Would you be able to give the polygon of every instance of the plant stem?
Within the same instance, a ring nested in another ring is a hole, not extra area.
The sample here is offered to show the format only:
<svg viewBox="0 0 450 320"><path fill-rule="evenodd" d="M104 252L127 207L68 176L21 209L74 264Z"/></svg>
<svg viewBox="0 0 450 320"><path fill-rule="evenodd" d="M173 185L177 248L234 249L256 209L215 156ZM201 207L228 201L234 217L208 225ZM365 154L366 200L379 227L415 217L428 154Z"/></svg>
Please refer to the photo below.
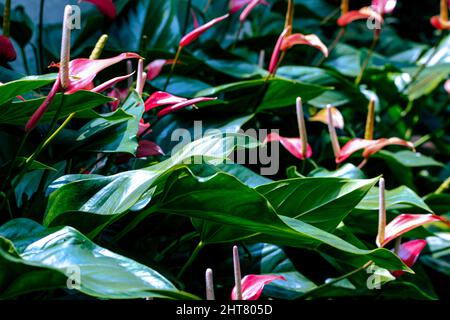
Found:
<svg viewBox="0 0 450 320"><path fill-rule="evenodd" d="M184 265L178 274L176 278L177 280L181 280L180 279L189 267L190 267L197 257L204 245L202 241L200 241L188 260Z"/></svg>
<svg viewBox="0 0 450 320"><path fill-rule="evenodd" d="M334 50L344 35L345 33L345 28L343 27L341 27L339 32L334 40L330 45L328 48L328 53L331 54L332 50ZM323 63L326 58L323 54L321 58L318 62L317 61L316 67L318 67Z"/></svg>
<svg viewBox="0 0 450 320"><path fill-rule="evenodd" d="M241 33L243 25L242 22L241 22L238 29L236 34L235 37L231 50L234 50L235 49Z"/></svg>
<svg viewBox="0 0 450 320"><path fill-rule="evenodd" d="M38 53L39 58L38 65L39 63L39 68L42 74L44 67L44 59L43 54L44 56L43 43L43 27L44 21L43 23L44 13L44 8L45 0L40 0L39 24L38 39L38 49L39 55Z"/></svg>
<svg viewBox="0 0 450 320"><path fill-rule="evenodd" d="M437 194L441 194L447 190L450 186L450 177L448 177L440 186L434 193Z"/></svg>
<svg viewBox="0 0 450 320"><path fill-rule="evenodd" d="M196 232L192 232L185 235L180 238L178 238L174 241L166 248L160 253L155 257L155 261L159 262L160 261L170 252L176 247L181 244L191 240L199 236L199 234L195 231Z"/></svg>
<svg viewBox="0 0 450 320"><path fill-rule="evenodd" d="M374 33L374 37L370 48L364 61L359 74L355 81L355 85L359 85L363 77L365 71L369 63L379 39L379 34L380 33L376 32Z"/></svg>
<svg viewBox="0 0 450 320"><path fill-rule="evenodd" d="M3 35L8 38L9 38L10 34L10 20L11 4L11 0L6 0L5 3L4 7L3 20Z"/></svg>
<svg viewBox="0 0 450 320"><path fill-rule="evenodd" d="M165 84L163 88L163 91L166 91L169 84L172 76L175 69L175 67L178 62L181 51L182 51L182 47L180 46L179 46L176 53L174 60L172 66L171 64L170 72L166 80Z"/></svg>
<svg viewBox="0 0 450 320"><path fill-rule="evenodd" d="M27 75L30 75L31 73L29 67L28 61L25 49L23 46L20 46L21 53L25 69Z"/></svg>
<svg viewBox="0 0 450 320"><path fill-rule="evenodd" d="M53 134L51 134L37 150L28 158L27 158L26 162L28 162L35 159L40 152L46 147L50 144L50 143L64 128L71 120L75 115L75 113L71 113L63 123L55 130Z"/></svg>
<svg viewBox="0 0 450 320"><path fill-rule="evenodd" d="M323 289L324 288L331 286L343 280L356 274L370 266L373 262L374 261L370 261L358 268L330 281L319 286L312 290L307 292L302 296L299 298L304 299L305 299L309 297L315 293Z"/></svg>
<svg viewBox="0 0 450 320"><path fill-rule="evenodd" d="M19 146L15 151L15 153L12 161L4 180L3 181L1 186L0 191L3 191L5 188L8 181L10 180L11 176L13 170L18 157L19 156L26 141L28 136L28 133L26 133L22 138L20 142Z"/></svg>
<svg viewBox="0 0 450 320"><path fill-rule="evenodd" d="M31 156L26 159L25 164L22 168L20 173L18 174L17 178L14 183L12 183L11 187L6 194L5 198L0 205L0 210L2 210L6 202L10 197L12 193L17 185L23 178L30 167L34 160L39 154L43 149L44 144L48 144L51 140L47 137L52 137L52 139L57 135L55 134L50 134L57 121L61 112L63 104L64 98L64 93L61 98L61 101L57 111L54 116L51 123L48 131L45 137L39 145L36 150ZM64 126L66 125L68 121L66 119ZM58 134L61 130L57 130Z"/></svg>

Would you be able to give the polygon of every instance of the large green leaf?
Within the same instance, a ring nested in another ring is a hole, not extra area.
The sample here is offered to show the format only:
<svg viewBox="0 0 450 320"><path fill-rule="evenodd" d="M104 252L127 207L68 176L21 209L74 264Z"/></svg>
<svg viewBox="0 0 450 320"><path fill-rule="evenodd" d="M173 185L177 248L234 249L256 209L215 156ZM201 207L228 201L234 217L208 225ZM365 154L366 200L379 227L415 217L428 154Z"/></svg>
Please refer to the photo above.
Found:
<svg viewBox="0 0 450 320"><path fill-rule="evenodd" d="M387 190L385 194L386 200L386 210L400 210L404 211L408 210L416 212L416 211L425 212L431 213L432 211L424 201L413 191L410 188L403 186L391 190ZM364 198L357 206L356 209L361 210L370 210L377 211L379 207L379 192L378 188L373 188Z"/></svg>
<svg viewBox="0 0 450 320"><path fill-rule="evenodd" d="M57 94L50 105L49 108L40 121L40 124L48 123L52 120L62 102L60 118L63 118L74 112L86 111L113 100L103 95L87 91L79 91L73 94L67 95ZM40 98L21 102L9 102L0 106L0 123L19 125L25 125L26 123L42 103L45 98ZM16 94L17 90L12 93Z"/></svg>
<svg viewBox="0 0 450 320"><path fill-rule="evenodd" d="M443 164L437 161L430 157L428 157L420 153L416 153L408 150L405 150L397 152L393 152L382 150L371 157L387 160L385 161L390 162L395 163L404 167L412 168L419 167L424 167L443 166Z"/></svg>
<svg viewBox="0 0 450 320"><path fill-rule="evenodd" d="M264 195L275 209L278 214L298 219L327 231L331 231L335 229L340 222L353 210L379 179L360 180L356 179L328 178L300 178L278 181L265 185L257 187L257 191Z"/></svg>
<svg viewBox="0 0 450 320"><path fill-rule="evenodd" d="M0 297L10 297L36 290L43 290L51 288L64 288L69 281L64 275L73 275L73 279L78 279L79 292L99 298L114 299L126 299L152 297L171 298L195 298L177 290L175 286L155 270L96 245L76 230L70 227L47 229L35 222L27 219L15 219L0 227L0 264L2 268L2 277L0 277Z"/></svg>
<svg viewBox="0 0 450 320"><path fill-rule="evenodd" d="M203 90L197 93L196 96L217 96L221 94L236 92L246 89L254 88L254 94L260 92L260 96L265 92L261 90L267 85L269 86L260 105L258 110L261 111L280 108L295 104L295 100L299 95L306 102L318 96L327 90L327 87L311 84L304 83L297 81L280 78L276 78L274 79L266 80L262 79L256 80L247 80L223 85ZM255 102L258 97L254 96Z"/></svg>
<svg viewBox="0 0 450 320"><path fill-rule="evenodd" d="M17 96L39 88L51 83L55 81L56 77L56 74L47 74L49 75L35 76L28 76L14 81L8 82L4 84L0 84L0 105L1 105Z"/></svg>
<svg viewBox="0 0 450 320"><path fill-rule="evenodd" d="M175 0L142 0L138 1L133 1L111 25L109 35L110 36L109 45L116 49L122 51L124 47L132 51L140 51L143 47L150 48L171 49L176 45L180 35L180 26L176 15L178 2Z"/></svg>
<svg viewBox="0 0 450 320"><path fill-rule="evenodd" d="M144 112L144 103L142 99L136 91L132 91L121 107L115 112L121 114L120 118L116 116L112 119L106 118L98 118L91 121L84 126L79 131L79 135L75 142L85 144L85 149L95 152L120 153L126 153L135 154L138 145L137 136L140 121Z"/></svg>
<svg viewBox="0 0 450 320"><path fill-rule="evenodd" d="M181 169L171 174L167 179L164 190L157 201L151 206L145 214L157 211L199 219L209 223L196 223L197 227L201 228L202 241L206 243L217 242L232 242L242 239L248 239L254 236L258 236L258 240L271 243L311 249L322 244L330 246L355 256L363 258L367 261L373 259L378 264L387 268L405 268L397 257L389 251L384 249L366 250L360 249L334 235L302 221L277 214L266 198L252 188L246 186L234 177L224 173L218 173L208 178L195 176L185 169Z"/></svg>
<svg viewBox="0 0 450 320"><path fill-rule="evenodd" d="M258 146L258 142L242 135L230 134L226 135L218 134L219 135L206 136L190 143L174 152L171 157L162 162L144 169L125 172L107 177L96 175L69 175L56 180L50 188L51 193L44 223L46 225L71 225L86 232L90 232L97 228L95 234L101 230L103 225L108 223L131 208L143 198L147 198L157 179L187 161L195 163L204 161L208 163L221 163L236 148L252 148ZM89 219L79 219L80 212L88 213ZM162 178L160 183L165 182Z"/></svg>

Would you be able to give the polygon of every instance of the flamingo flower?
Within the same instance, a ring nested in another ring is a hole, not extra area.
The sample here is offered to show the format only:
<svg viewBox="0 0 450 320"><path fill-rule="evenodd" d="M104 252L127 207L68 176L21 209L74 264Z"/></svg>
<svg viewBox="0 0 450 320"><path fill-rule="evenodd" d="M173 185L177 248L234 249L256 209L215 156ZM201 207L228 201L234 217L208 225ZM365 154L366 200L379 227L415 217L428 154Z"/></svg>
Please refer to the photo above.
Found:
<svg viewBox="0 0 450 320"><path fill-rule="evenodd" d="M444 88L449 95L450 93L450 79L449 79L445 82L444 87Z"/></svg>
<svg viewBox="0 0 450 320"><path fill-rule="evenodd" d="M243 23L247 18L253 9L260 4L269 5L266 1L262 0L252 0L248 1L244 1L247 3L245 8L242 12L239 18L240 22ZM239 7L238 11L240 9ZM231 10L230 13L232 13Z"/></svg>
<svg viewBox="0 0 450 320"><path fill-rule="evenodd" d="M192 99L188 99L180 97L175 96L165 92L159 91L151 95L145 102L145 110L146 112L151 110L163 106L167 106L158 112L157 116L160 118L168 114L176 111L188 106L194 105L201 102L216 100L218 98L200 97Z"/></svg>
<svg viewBox="0 0 450 320"><path fill-rule="evenodd" d="M281 136L277 133L271 133L269 134L268 134L264 142L264 143L275 142L280 142L282 146L294 156L299 159L304 160L311 157L312 155L312 149L308 143L307 147L307 151L304 155L301 150L302 150L301 138L289 138Z"/></svg>
<svg viewBox="0 0 450 320"><path fill-rule="evenodd" d="M420 254L426 245L426 240L419 239L417 240L412 240L401 244L397 253L400 258L408 267L412 267L418 259ZM391 273L397 278L404 274L404 271L392 271Z"/></svg>
<svg viewBox="0 0 450 320"><path fill-rule="evenodd" d="M69 83L64 93L71 94L81 90L89 90L95 92L100 92L108 89L118 82L127 78L132 75L114 78L96 87L94 87L93 81L98 73L104 69L126 59L133 58L140 58L140 56L134 53L124 53L113 58L94 60L80 58L70 61L69 66ZM26 132L33 130L50 105L57 93L61 88L60 73L58 76L50 92L44 101L28 121L25 127ZM54 64L51 66L59 66Z"/></svg>
<svg viewBox="0 0 450 320"><path fill-rule="evenodd" d="M94 88L93 81L99 72L100 72L106 68L118 63L124 60L129 59L142 59L138 54L134 53L127 52L111 58L105 59L100 59L94 60L82 58L72 60L69 64L69 84L67 88L66 93L70 94L76 92L80 90L91 90ZM116 82L110 82L111 86ZM52 66L58 66L53 64Z"/></svg>
<svg viewBox="0 0 450 320"><path fill-rule="evenodd" d="M229 17L229 14L226 14L222 16L214 19L203 25L195 29L186 35L180 40L179 47L182 48L188 45L192 42L196 40L198 38L205 32L211 28L218 23L224 20Z"/></svg>
<svg viewBox="0 0 450 320"><path fill-rule="evenodd" d="M96 6L101 13L109 19L111 20L115 19L117 13L116 8L112 0L81 0L78 2L87 2L91 3Z"/></svg>
<svg viewBox="0 0 450 320"><path fill-rule="evenodd" d="M261 4L267 6L270 4L267 1L263 0L231 0L230 3L230 9L229 13L232 14L236 13L237 12L242 8L246 6L254 6L248 11L251 11L256 5ZM256 1L256 4L252 4L255 3Z"/></svg>
<svg viewBox="0 0 450 320"><path fill-rule="evenodd" d="M353 10L346 13L341 16L337 21L338 25L342 27L344 27L351 23L355 21L360 20L374 19L376 23L380 24L380 25L384 22L382 15L377 11L370 7L364 7L358 10Z"/></svg>
<svg viewBox="0 0 450 320"><path fill-rule="evenodd" d="M288 36L283 39L281 46L281 51L285 51L291 48L295 45L307 45L315 48L319 50L323 53L325 57L328 57L328 49L323 43L318 36L313 34L305 35L298 33L297 34L293 34Z"/></svg>
<svg viewBox="0 0 450 320"><path fill-rule="evenodd" d="M399 237L407 232L424 225L429 223L436 222L443 222L450 226L450 223L446 219L436 215L432 214L400 214L395 218L385 227L384 231L384 235L383 239L380 239L380 235L378 235L376 240L378 247L383 247L391 241Z"/></svg>
<svg viewBox="0 0 450 320"><path fill-rule="evenodd" d="M288 151L294 156L299 159L304 160L312 156L312 149L308 143L306 127L305 123L302 102L302 100L299 96L296 101L296 106L297 120L300 137L298 138L288 138L280 136L279 134L274 132L269 134L265 139L264 143L275 142L273 141L280 142L287 151Z"/></svg>
<svg viewBox="0 0 450 320"><path fill-rule="evenodd" d="M430 21L433 26L434 27L439 30L449 30L450 28L450 22L448 18L448 5L449 5L446 0L441 0L440 5L440 16L433 16Z"/></svg>
<svg viewBox="0 0 450 320"><path fill-rule="evenodd" d="M280 64L279 54L281 50L284 53L295 45L307 45L315 48L320 50L327 58L328 54L328 49L323 43L317 36L313 34L307 35L300 34L300 33L288 35L292 27L288 26L282 32L277 40L269 65L269 74L275 74L279 64Z"/></svg>
<svg viewBox="0 0 450 320"><path fill-rule="evenodd" d="M16 60L17 56L16 52L13 45L11 41L8 37L1 35L0 38L0 61L12 61Z"/></svg>
<svg viewBox="0 0 450 320"><path fill-rule="evenodd" d="M160 146L159 146L155 143L151 141L145 140L140 140L138 146L136 154L137 159L138 158L143 158L147 157L160 155L164 155L164 153Z"/></svg>
<svg viewBox="0 0 450 320"><path fill-rule="evenodd" d="M382 15L382 16L385 14L389 14L393 12L396 6L397 2L397 0L372 0L372 8Z"/></svg>
<svg viewBox="0 0 450 320"><path fill-rule="evenodd" d="M354 153L360 150L364 149L363 153L363 157L367 160L370 156L376 153L385 147L391 145L398 145L407 147L415 150L414 146L411 142L403 140L399 138L394 137L392 138L383 138L376 140L369 140L357 138L351 140L344 145L340 150L336 158L336 163L342 163L347 159Z"/></svg>
<svg viewBox="0 0 450 320"><path fill-rule="evenodd" d="M344 119L340 111L336 108L330 108L332 121L334 127L342 130L344 127ZM327 109L322 109L312 117L308 121L315 122L320 122L326 124L328 124L328 114Z"/></svg>
<svg viewBox="0 0 450 320"><path fill-rule="evenodd" d="M170 59L166 60L167 59L158 59L153 61L145 68L147 71L147 80L151 81L159 76L162 70L165 65L170 65L174 63L174 60Z"/></svg>
<svg viewBox="0 0 450 320"><path fill-rule="evenodd" d="M248 275L243 278L241 283L242 289L242 300L258 300L262 293L265 285L277 280L282 280L286 281L285 277L278 275ZM239 300L236 291L236 287L234 287L231 294L231 300Z"/></svg>

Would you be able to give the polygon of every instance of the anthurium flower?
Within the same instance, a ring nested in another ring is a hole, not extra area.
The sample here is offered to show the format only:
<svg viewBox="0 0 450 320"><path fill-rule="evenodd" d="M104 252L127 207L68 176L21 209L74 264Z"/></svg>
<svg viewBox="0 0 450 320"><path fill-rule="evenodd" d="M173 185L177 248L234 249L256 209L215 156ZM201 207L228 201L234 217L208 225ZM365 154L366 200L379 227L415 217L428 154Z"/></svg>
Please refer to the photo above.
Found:
<svg viewBox="0 0 450 320"><path fill-rule="evenodd" d="M428 223L441 221L449 225L450 223L442 217L432 214L400 214L395 218L386 226L385 231L384 240L381 242L378 236L376 242L379 247L383 247L391 241L407 232L419 227Z"/></svg>
<svg viewBox="0 0 450 320"><path fill-rule="evenodd" d="M344 127L344 120L342 115L338 109L333 107L330 109L332 117L332 122L334 127L339 129L343 129ZM318 112L315 115L309 119L309 121L316 122L320 122L326 124L328 124L328 114L327 109L322 109Z"/></svg>
<svg viewBox="0 0 450 320"><path fill-rule="evenodd" d="M372 8L382 15L392 13L396 6L397 2L397 0L372 0Z"/></svg>
<svg viewBox="0 0 450 320"><path fill-rule="evenodd" d="M60 80L59 76L58 76L51 90L43 102L40 106L31 117L28 121L25 127L25 132L29 133L30 132L34 129L41 118L47 110L57 93L60 90L61 86Z"/></svg>
<svg viewBox="0 0 450 320"><path fill-rule="evenodd" d="M416 262L420 254L426 245L426 240L419 239L417 240L412 240L401 244L397 253L400 258L408 267L412 267ZM397 278L404 274L404 271L392 271L391 273Z"/></svg>
<svg viewBox="0 0 450 320"><path fill-rule="evenodd" d="M191 15L193 20L193 24L194 28L198 28L200 25L197 17L194 10L191 7Z"/></svg>
<svg viewBox="0 0 450 320"><path fill-rule="evenodd" d="M8 37L1 35L0 38L0 61L12 61L16 60L17 56L16 52L13 45L11 41Z"/></svg>
<svg viewBox="0 0 450 320"><path fill-rule="evenodd" d="M262 293L265 285L277 280L282 280L286 281L285 277L278 275L246 275L242 280L242 300L258 300ZM235 286L232 291L231 298L233 300L238 300Z"/></svg>
<svg viewBox="0 0 450 320"><path fill-rule="evenodd" d="M142 137L144 133L149 133L152 131L149 131L150 125L150 123L145 123L143 119L141 119L139 123L138 131L137 135L138 137Z"/></svg>
<svg viewBox="0 0 450 320"><path fill-rule="evenodd" d="M147 80L151 81L152 80L159 76L164 66L167 65L174 63L174 60L170 59L169 60L163 59L159 59L152 61L145 69L147 72Z"/></svg>
<svg viewBox="0 0 450 320"><path fill-rule="evenodd" d="M441 0L440 3L440 16L433 16L431 19L431 23L436 29L441 30L446 30L450 29L450 22L448 18L448 9L449 3L445 0Z"/></svg>
<svg viewBox="0 0 450 320"><path fill-rule="evenodd" d="M183 108L189 106L197 104L197 103L215 100L218 98L201 97L200 97L192 99L181 102L178 103L165 108L158 112L157 116L160 118L170 113L174 112Z"/></svg>
<svg viewBox="0 0 450 320"><path fill-rule="evenodd" d="M340 17L337 21L338 25L342 27L344 27L353 22L357 20L366 20L370 18L376 19L374 20L380 24L384 23L383 22L383 17L376 11L370 7L364 7L359 10L356 10L350 11Z"/></svg>
<svg viewBox="0 0 450 320"><path fill-rule="evenodd" d="M268 3L262 0L251 0L242 12L239 18L240 22L242 23L246 20L248 16L251 12L256 6L265 2L266 5Z"/></svg>
<svg viewBox="0 0 450 320"><path fill-rule="evenodd" d="M234 14L235 13L245 6L255 2L254 0L231 0L230 3L230 14ZM258 4L262 4L268 6L269 4L267 1L263 0L258 0L260 1L255 1L257 2L256 5Z"/></svg>
<svg viewBox="0 0 450 320"><path fill-rule="evenodd" d="M140 140L138 146L136 154L137 159L138 158L143 158L151 156L164 155L164 153L160 146L159 146L155 143L151 141L145 140Z"/></svg>
<svg viewBox="0 0 450 320"><path fill-rule="evenodd" d="M302 154L302 143L300 138L289 138L280 136L278 133L270 133L266 138L264 142L264 143L275 142L280 142L287 151L288 151L294 156L299 159L304 160L311 157L312 155L312 149L308 143L307 147L307 150L306 155Z"/></svg>
<svg viewBox="0 0 450 320"><path fill-rule="evenodd" d="M122 101L127 97L128 93L128 88L120 89L122 88L113 88L107 95L108 97L116 99L116 100L110 103L112 111L118 110L117 109Z"/></svg>
<svg viewBox="0 0 450 320"><path fill-rule="evenodd" d="M182 48L188 45L199 37L205 32L218 23L224 20L229 17L229 14L226 14L222 16L214 19L203 25L195 29L186 35L182 38L179 44L179 47Z"/></svg>
<svg viewBox="0 0 450 320"><path fill-rule="evenodd" d="M291 27L286 27L283 31L278 38L272 54L271 59L269 65L269 70L268 70L271 75L275 74L278 66L279 59L279 55L283 41L286 35L289 31Z"/></svg>
<svg viewBox="0 0 450 320"><path fill-rule="evenodd" d="M113 58L93 60L82 58L72 60L69 64L69 84L67 88L66 93L70 94L80 90L89 90L93 89L93 81L97 74L101 71L108 67L127 59L133 59L131 58L139 59L141 58L138 54L134 53L123 53ZM57 66L56 64L51 66Z"/></svg>
<svg viewBox="0 0 450 320"><path fill-rule="evenodd" d="M116 84L131 77L134 73L134 72L130 74L124 76L116 77L107 81L100 85L90 90L92 92L100 93L112 87Z"/></svg>
<svg viewBox="0 0 450 320"><path fill-rule="evenodd" d="M155 108L166 105L172 105L180 103L188 100L188 99L176 96L166 92L158 91L154 93L145 101L145 111L147 112Z"/></svg>
<svg viewBox="0 0 450 320"><path fill-rule="evenodd" d="M328 49L319 38L319 37L313 34L305 35L298 33L297 34L293 34L288 36L283 39L281 46L281 51L285 51L291 48L295 45L307 45L315 48L319 50L323 53L325 57L328 57Z"/></svg>
<svg viewBox="0 0 450 320"><path fill-rule="evenodd" d="M433 16L430 21L433 27L439 30L449 30L450 28L450 21L446 20L444 20L439 16Z"/></svg>
<svg viewBox="0 0 450 320"><path fill-rule="evenodd" d="M369 140L357 138L353 139L348 142L342 147L338 156L336 159L336 163L341 163L351 156L354 153L359 150L364 149L363 156L364 158L368 159L369 157L388 145L397 145L404 146L410 148L414 150L414 145L410 142L395 137L390 139L383 138L376 140Z"/></svg>
<svg viewBox="0 0 450 320"><path fill-rule="evenodd" d="M444 87L444 88L449 95L450 93L450 79L449 79L445 82Z"/></svg>
<svg viewBox="0 0 450 320"><path fill-rule="evenodd" d="M94 4L98 9L101 13L111 20L115 18L117 13L116 8L112 0L81 0L78 2L88 2Z"/></svg>

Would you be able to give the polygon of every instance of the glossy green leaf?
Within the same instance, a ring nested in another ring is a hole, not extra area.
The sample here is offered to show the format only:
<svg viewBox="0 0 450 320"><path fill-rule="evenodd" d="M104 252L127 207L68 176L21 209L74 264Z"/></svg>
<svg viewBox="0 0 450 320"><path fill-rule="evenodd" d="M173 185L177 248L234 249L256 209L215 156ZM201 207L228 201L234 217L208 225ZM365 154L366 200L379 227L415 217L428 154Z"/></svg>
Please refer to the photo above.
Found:
<svg viewBox="0 0 450 320"><path fill-rule="evenodd" d="M428 205L412 190L404 186L403 186L390 190L386 190L385 194L386 200L386 210L399 210L413 212L426 212L431 213L432 211ZM370 191L364 198L357 206L356 208L360 210L370 210L377 211L379 207L379 191L377 187L370 189Z"/></svg>
<svg viewBox="0 0 450 320"><path fill-rule="evenodd" d="M139 126L139 122L144 112L144 103L142 99L136 91L132 91L121 107L115 113L113 118L98 118L91 121L84 126L79 131L79 135L76 142L84 145L84 149L94 152L119 153L129 153L134 155L138 146L137 135Z"/></svg>
<svg viewBox="0 0 450 320"><path fill-rule="evenodd" d="M8 82L0 85L0 105L1 105L17 96L28 92L45 86L55 81L56 77L56 74L47 74L49 75L35 76L29 76L13 81Z"/></svg>
<svg viewBox="0 0 450 320"><path fill-rule="evenodd" d="M42 124L51 122L61 103L63 103L60 115L60 119L65 117L74 112L89 110L113 100L105 96L87 91L79 91L73 94L65 95L63 99L61 94L57 94L51 104L48 110L41 119L39 123ZM32 115L39 107L45 98L41 98L20 102L9 102L0 106L0 123L4 123L18 125L25 125ZM16 94L17 91L13 93Z"/></svg>
<svg viewBox="0 0 450 320"><path fill-rule="evenodd" d="M45 289L52 287L64 288L71 279L76 279L72 284L79 285L78 291L98 298L111 299L127 299L152 297L171 298L177 296L181 298L193 298L193 296L178 291L175 286L155 270L96 245L76 230L70 227L47 229L33 221L25 219L15 219L0 227L0 265L4 268L18 267L18 272L5 272L0 282L1 296L8 297L24 293L30 290ZM33 283L31 288L24 285L24 281ZM22 273L25 266L29 268L28 272Z"/></svg>
<svg viewBox="0 0 450 320"><path fill-rule="evenodd" d="M318 178L301 178L277 181L263 186L259 186L256 190L266 198L280 215L288 216L303 221L327 231L333 231L337 226L363 198L379 179L361 180L353 180L337 178Z"/></svg>
<svg viewBox="0 0 450 320"><path fill-rule="evenodd" d="M232 242L242 239L247 239L257 235L259 240L271 243L303 248L314 248L322 243L353 255L376 261L382 266L404 269L399 260L391 252L384 249L366 250L360 249L327 232L302 221L276 214L275 210L262 195L255 190L246 186L235 178L225 173L218 173L208 178L202 177L196 177L184 170L180 170L171 174L167 181L160 200L149 210L185 216L214 223L196 223L202 233L202 239L205 243L216 242Z"/></svg>

